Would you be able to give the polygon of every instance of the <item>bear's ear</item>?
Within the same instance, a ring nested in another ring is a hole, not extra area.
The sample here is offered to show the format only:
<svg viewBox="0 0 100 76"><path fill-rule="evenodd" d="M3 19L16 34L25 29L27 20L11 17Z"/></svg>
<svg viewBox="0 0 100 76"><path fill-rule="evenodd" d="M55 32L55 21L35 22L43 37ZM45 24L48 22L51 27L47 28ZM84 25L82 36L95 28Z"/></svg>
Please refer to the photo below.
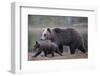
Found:
<svg viewBox="0 0 100 76"><path fill-rule="evenodd" d="M47 31L51 33L51 29L49 28L47 28Z"/></svg>

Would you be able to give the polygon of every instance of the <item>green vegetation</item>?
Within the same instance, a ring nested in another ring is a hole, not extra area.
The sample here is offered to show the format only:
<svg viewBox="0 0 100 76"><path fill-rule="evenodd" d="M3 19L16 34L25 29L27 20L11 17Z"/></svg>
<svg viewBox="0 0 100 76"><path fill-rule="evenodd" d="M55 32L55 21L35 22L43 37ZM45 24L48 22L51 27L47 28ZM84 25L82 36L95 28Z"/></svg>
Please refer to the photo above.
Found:
<svg viewBox="0 0 100 76"><path fill-rule="evenodd" d="M30 52L33 47L35 43L36 38L35 34L34 34L31 32L29 32L28 35L28 49Z"/></svg>
<svg viewBox="0 0 100 76"><path fill-rule="evenodd" d="M62 26L73 26L73 24L83 23L87 23L88 22L88 18L86 17L78 17L64 16L50 16L36 15L28 15L28 24L29 26L38 27L44 27L42 26L49 27L60 26L64 27Z"/></svg>

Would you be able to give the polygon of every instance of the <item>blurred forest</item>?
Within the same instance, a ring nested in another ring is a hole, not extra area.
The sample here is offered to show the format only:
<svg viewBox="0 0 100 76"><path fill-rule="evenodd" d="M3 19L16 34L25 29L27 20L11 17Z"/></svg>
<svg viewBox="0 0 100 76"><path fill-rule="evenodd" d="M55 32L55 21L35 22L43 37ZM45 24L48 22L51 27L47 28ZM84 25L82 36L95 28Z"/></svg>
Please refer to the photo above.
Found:
<svg viewBox="0 0 100 76"><path fill-rule="evenodd" d="M35 41L40 39L43 28L49 27L52 28L57 27L62 28L66 28L71 27L77 29L81 34L82 32L83 40L84 38L84 43L87 50L88 44L87 46L88 42L87 39L88 41L88 17L78 17L74 16L76 17L70 16L53 16L39 15L28 15L28 51L31 51L35 42ZM63 49L68 50L68 48L66 47Z"/></svg>
<svg viewBox="0 0 100 76"><path fill-rule="evenodd" d="M86 17L78 17L64 16L50 16L36 15L28 15L28 24L29 26L38 27L55 27L53 26L57 27L61 27L65 26L63 27L68 26L66 27L70 26L74 26L72 25L82 23L87 23L88 22L88 18ZM87 27L87 24L82 25L86 27Z"/></svg>

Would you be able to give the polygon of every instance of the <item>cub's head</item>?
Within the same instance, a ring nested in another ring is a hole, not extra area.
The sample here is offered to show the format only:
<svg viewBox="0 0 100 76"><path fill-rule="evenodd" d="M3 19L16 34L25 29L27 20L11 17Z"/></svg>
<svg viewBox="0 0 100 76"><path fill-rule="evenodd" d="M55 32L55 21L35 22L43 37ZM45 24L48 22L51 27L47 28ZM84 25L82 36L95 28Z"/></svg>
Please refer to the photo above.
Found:
<svg viewBox="0 0 100 76"><path fill-rule="evenodd" d="M51 36L52 30L49 28L45 28L42 33L41 40L51 40Z"/></svg>
<svg viewBox="0 0 100 76"><path fill-rule="evenodd" d="M33 45L34 50L38 49L40 46L39 42L37 40L34 46Z"/></svg>

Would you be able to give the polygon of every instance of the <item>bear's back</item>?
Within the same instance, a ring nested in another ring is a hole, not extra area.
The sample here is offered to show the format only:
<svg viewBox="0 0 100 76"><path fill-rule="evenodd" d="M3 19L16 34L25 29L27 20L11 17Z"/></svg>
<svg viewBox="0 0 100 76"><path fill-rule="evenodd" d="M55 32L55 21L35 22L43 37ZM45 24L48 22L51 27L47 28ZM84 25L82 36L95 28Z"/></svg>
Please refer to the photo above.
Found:
<svg viewBox="0 0 100 76"><path fill-rule="evenodd" d="M54 37L57 43L59 44L60 43L64 44L68 44L75 41L76 42L77 41L78 43L81 39L81 35L80 34L76 29L72 28L60 29L62 28L54 28L53 30L55 33Z"/></svg>

